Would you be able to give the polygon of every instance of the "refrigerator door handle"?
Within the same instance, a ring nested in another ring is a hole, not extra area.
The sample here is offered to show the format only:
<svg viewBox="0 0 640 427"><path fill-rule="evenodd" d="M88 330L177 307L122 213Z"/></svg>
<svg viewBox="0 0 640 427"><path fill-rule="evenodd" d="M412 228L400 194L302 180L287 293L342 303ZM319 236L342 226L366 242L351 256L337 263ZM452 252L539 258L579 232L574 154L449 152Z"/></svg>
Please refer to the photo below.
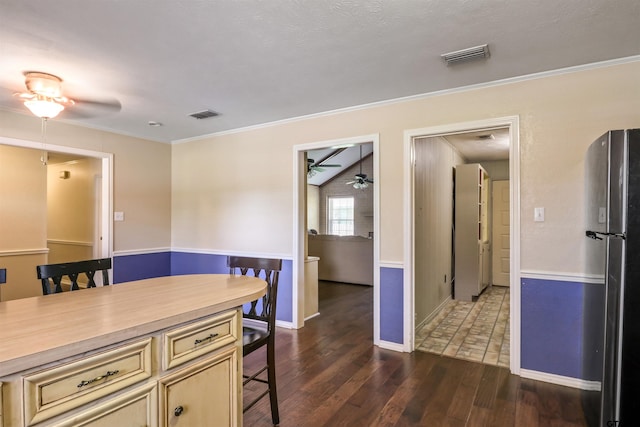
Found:
<svg viewBox="0 0 640 427"><path fill-rule="evenodd" d="M601 236L617 238L619 238L623 240L626 240L626 233L617 233L599 232L587 230L585 234L586 234L586 237L597 240L603 240L603 237L599 237Z"/></svg>
<svg viewBox="0 0 640 427"><path fill-rule="evenodd" d="M603 234L588 230L586 232L586 237L596 240L603 240L603 238L598 236L597 234Z"/></svg>

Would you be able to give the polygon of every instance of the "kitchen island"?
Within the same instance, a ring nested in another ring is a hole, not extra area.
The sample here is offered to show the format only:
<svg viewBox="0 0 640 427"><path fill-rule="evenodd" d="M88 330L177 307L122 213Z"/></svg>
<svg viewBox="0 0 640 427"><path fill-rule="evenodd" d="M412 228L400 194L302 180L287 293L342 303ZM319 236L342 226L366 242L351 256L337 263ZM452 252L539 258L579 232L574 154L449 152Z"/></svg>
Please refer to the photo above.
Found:
<svg viewBox="0 0 640 427"><path fill-rule="evenodd" d="M242 355L240 305L264 295L267 283L255 277L224 275L192 275L161 277L65 293L4 302L0 306L0 427L42 425L71 426L184 425L242 425L241 379Z"/></svg>

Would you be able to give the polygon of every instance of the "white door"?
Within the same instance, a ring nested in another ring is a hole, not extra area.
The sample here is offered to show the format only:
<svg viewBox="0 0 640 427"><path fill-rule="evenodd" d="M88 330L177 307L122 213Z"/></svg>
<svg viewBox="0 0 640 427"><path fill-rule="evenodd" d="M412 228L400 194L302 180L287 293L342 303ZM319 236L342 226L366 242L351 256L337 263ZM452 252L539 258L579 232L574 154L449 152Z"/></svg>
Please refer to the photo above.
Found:
<svg viewBox="0 0 640 427"><path fill-rule="evenodd" d="M510 286L510 209L509 186L509 180L492 181L492 213L493 211L492 241L493 245L492 258L493 285L506 286Z"/></svg>

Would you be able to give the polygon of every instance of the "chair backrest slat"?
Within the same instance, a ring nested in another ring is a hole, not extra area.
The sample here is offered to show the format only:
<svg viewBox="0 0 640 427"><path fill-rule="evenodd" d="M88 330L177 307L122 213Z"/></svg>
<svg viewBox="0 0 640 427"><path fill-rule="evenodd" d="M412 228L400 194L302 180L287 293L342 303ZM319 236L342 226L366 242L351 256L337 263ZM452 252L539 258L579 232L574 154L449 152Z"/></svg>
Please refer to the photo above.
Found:
<svg viewBox="0 0 640 427"><path fill-rule="evenodd" d="M267 282L267 292L263 297L250 303L249 309L244 312L243 317L266 322L270 331L275 327L275 315L279 274L282 268L282 259L257 258L230 256L227 260L227 264L230 269L230 274L235 274L239 270L241 275L251 275L261 278ZM261 302L260 307L257 302Z"/></svg>
<svg viewBox="0 0 640 427"><path fill-rule="evenodd" d="M63 277L67 276L71 282L71 291L79 290L78 279L83 273L88 279L87 288L96 287L94 277L96 271L102 271L102 282L103 286L109 286L109 278L108 271L112 265L111 258L104 258L102 259L97 259L74 262L42 265L37 266L37 277L41 280L43 289L43 295L64 292L61 285ZM53 289L50 288L53 283Z"/></svg>

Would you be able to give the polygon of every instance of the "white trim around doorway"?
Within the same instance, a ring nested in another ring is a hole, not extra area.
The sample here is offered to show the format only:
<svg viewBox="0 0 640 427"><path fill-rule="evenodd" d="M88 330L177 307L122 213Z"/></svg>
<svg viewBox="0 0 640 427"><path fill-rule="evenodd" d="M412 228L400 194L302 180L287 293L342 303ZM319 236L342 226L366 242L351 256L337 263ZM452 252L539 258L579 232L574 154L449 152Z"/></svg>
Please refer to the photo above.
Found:
<svg viewBox="0 0 640 427"><path fill-rule="evenodd" d="M380 177L379 170L379 134L372 134L352 137L293 145L293 211L294 224L293 229L292 295L292 320L293 328L297 329L304 326L304 270L306 230L305 226L306 204L304 198L306 193L305 189L307 166L304 156L305 151L350 144L357 145L371 142L373 146L373 175L376 182L373 187L374 206L373 269L374 290L373 317L374 345L380 345L380 271L380 227L379 182L376 178Z"/></svg>
<svg viewBox="0 0 640 427"><path fill-rule="evenodd" d="M510 262L510 279L511 283L510 302L511 309L510 324L510 369L513 374L520 375L520 335L521 313L520 296L521 292L520 281L520 187L519 116L509 116L505 117L466 122L408 130L404 132L404 223L404 299L403 304L405 308L403 321L404 337L404 351L412 352L415 348L415 321L414 246L414 171L415 167L414 146L414 138L465 132L489 128L508 127L510 136L509 166L511 206L510 211L510 243L511 247Z"/></svg>

